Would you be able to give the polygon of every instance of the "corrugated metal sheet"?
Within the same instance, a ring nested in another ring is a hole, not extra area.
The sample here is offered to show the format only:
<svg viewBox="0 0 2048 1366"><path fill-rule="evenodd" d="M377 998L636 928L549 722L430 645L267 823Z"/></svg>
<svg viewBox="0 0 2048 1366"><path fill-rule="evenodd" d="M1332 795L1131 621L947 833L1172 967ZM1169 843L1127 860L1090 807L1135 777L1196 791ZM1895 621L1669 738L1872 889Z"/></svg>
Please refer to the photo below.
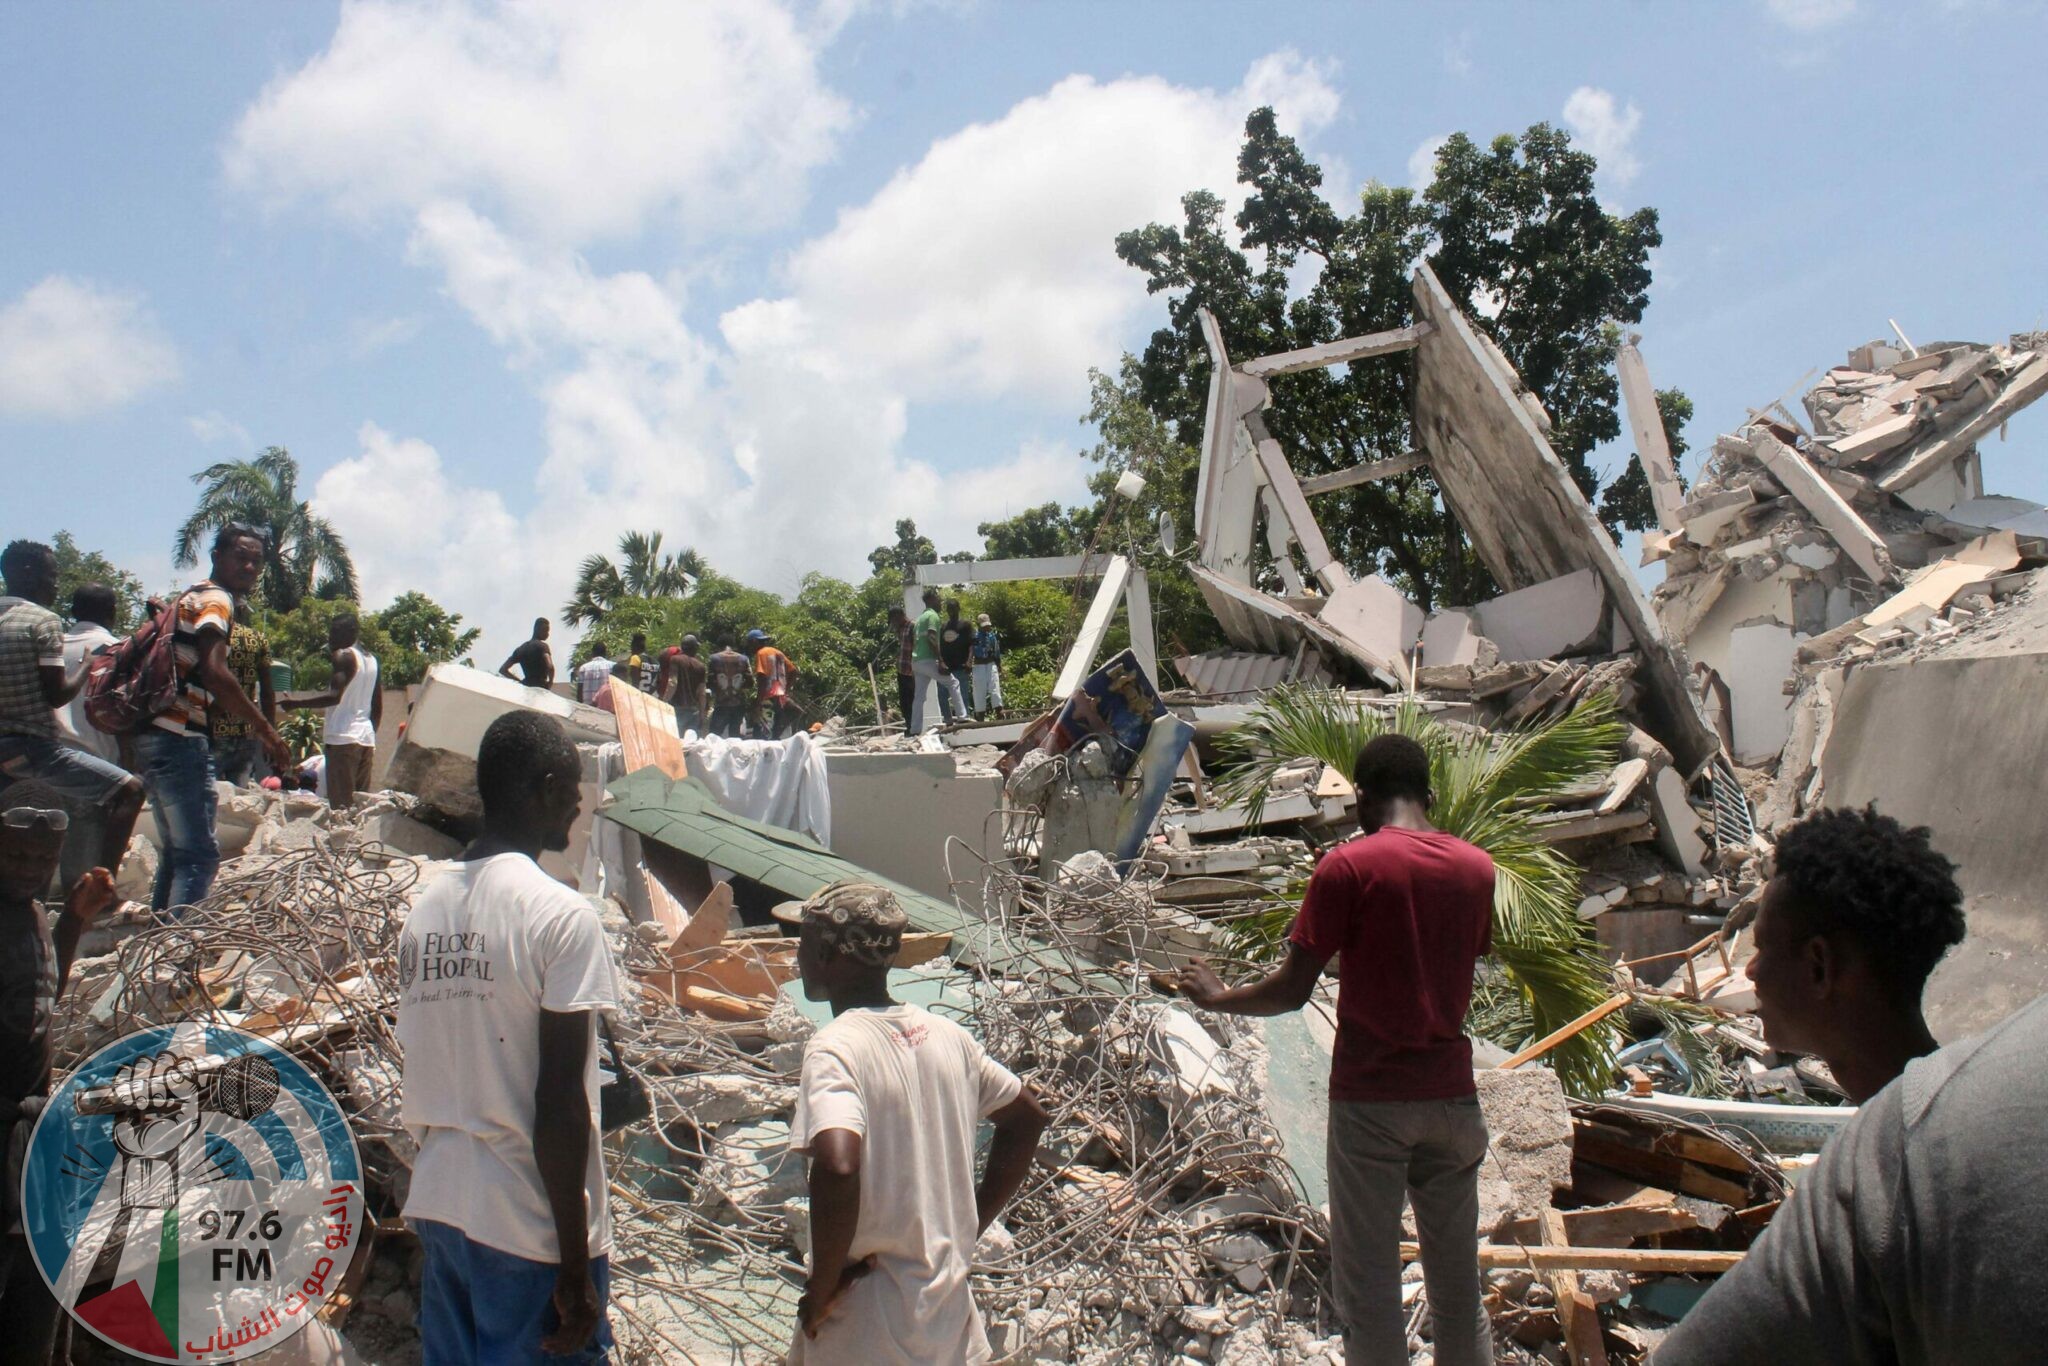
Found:
<svg viewBox="0 0 2048 1366"><path fill-rule="evenodd" d="M1256 695L1291 681L1318 684L1327 683L1331 677L1318 652L1312 649L1306 654L1297 672L1292 656L1238 651L1218 651L1175 659L1176 670L1203 696L1230 698Z"/></svg>

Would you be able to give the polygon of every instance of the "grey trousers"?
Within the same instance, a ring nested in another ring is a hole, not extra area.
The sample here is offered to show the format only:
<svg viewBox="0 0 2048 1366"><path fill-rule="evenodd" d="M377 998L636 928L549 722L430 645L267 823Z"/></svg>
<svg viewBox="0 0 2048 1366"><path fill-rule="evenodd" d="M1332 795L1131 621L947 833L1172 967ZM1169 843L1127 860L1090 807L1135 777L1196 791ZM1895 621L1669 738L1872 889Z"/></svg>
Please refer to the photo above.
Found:
<svg viewBox="0 0 2048 1366"><path fill-rule="evenodd" d="M1397 1366L1408 1361L1406 1315L1401 1304L1401 1217L1404 1195L1413 1203L1432 1327L1434 1359L1441 1366L1487 1366L1494 1361L1491 1327L1482 1304L1477 1250L1477 1174L1487 1151L1487 1133L1476 1096L1453 1100L1404 1102L1332 1102L1327 1154L1334 1286L1338 1310L1346 1326L1345 1349L1349 1366Z"/></svg>

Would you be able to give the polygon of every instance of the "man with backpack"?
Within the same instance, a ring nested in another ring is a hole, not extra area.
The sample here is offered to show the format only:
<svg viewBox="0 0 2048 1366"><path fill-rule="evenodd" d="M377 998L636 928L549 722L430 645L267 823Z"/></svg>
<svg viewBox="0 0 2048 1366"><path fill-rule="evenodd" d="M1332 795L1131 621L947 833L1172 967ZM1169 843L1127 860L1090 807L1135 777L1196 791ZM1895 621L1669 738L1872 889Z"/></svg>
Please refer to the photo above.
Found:
<svg viewBox="0 0 2048 1366"><path fill-rule="evenodd" d="M162 837L163 851L152 899L152 910L195 904L207 894L219 865L214 762L211 745L211 717L218 715L244 719L279 773L291 768L289 750L268 718L242 687L226 659L236 602L253 589L263 569L266 541L261 530L232 522L219 530L213 542L211 576L180 595L158 622L152 652L168 647L172 685L167 698L151 698L135 734L136 757ZM166 624L173 630L167 643L160 638ZM139 666L150 673L149 660Z"/></svg>
<svg viewBox="0 0 2048 1366"><path fill-rule="evenodd" d="M65 740L55 712L78 696L88 673L87 659L67 668L64 624L49 608L57 594L57 561L50 546L17 540L0 553L0 575L4 575L8 595L0 598L0 788L35 778L57 791L80 817L70 842L100 834L96 847L67 853L65 865L119 869L143 803L143 784L116 764Z"/></svg>

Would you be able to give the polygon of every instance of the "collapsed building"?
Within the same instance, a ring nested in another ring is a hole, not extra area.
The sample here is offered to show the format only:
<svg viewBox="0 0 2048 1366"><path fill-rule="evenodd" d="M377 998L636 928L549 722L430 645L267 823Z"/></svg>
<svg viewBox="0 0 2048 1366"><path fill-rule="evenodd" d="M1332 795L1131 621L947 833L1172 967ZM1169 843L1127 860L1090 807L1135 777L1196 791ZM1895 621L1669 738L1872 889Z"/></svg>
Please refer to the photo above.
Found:
<svg viewBox="0 0 2048 1366"><path fill-rule="evenodd" d="M224 797L225 871L212 896L175 924L126 924L82 949L58 1047L67 1064L130 1027L194 1014L261 1033L305 1059L343 1100L365 1155L375 1227L310 1353L323 1360L415 1360L418 1253L399 1218L412 1154L398 1115L394 940L412 902L475 827L474 750L490 720L516 707L555 715L585 754L585 817L554 871L595 902L630 992L618 1029L626 1063L649 1082L653 1113L607 1140L615 1226L614 1323L626 1361L777 1361L789 1338L808 1244L807 1186L786 1142L804 1043L825 1017L795 989L794 948L766 912L847 875L891 884L912 920L892 990L960 1021L1043 1096L1053 1117L1030 1180L976 1251L976 1293L1003 1361L1335 1361L1323 1155L1334 986L1302 1015L1254 1021L1207 1016L1157 992L1150 970L1232 952L1245 923L1286 913L1316 851L1349 832L1355 803L1345 776L1311 760L1283 769L1254 804L1214 780L1218 747L1276 688L1319 688L1362 710L1414 706L1480 737L1557 717L1604 693L1628 721L1626 742L1603 776L1548 803L1532 824L1582 870L1580 913L1614 962L1614 997L1545 1039L1479 1041L1480 1092L1494 1144L1481 1184L1487 1299L1506 1360L1635 1361L1767 1224L1798 1168L1851 1111L1759 1099L1826 1099L1828 1078L1773 1054L1751 1022L1743 958L1771 830L1818 804L1878 799L1896 816L1932 821L1969 881L1971 932L1946 997L1956 1027L2040 991L2037 928L2020 900L2017 776L2048 753L2037 697L2048 605L2033 586L2048 540L2040 507L1985 496L1977 443L2040 390L2048 361L2040 336L2002 346L1863 347L1807 396L1805 423L1775 402L1722 440L1689 492L1663 449L1639 355L1623 349L1622 385L1660 519L1644 548L1666 577L1647 595L1549 444L1543 407L1424 265L1410 328L1238 361L1205 315L1212 365L1190 570L1231 648L1159 660L1143 569L1130 554L922 567L914 584L1051 576L1095 585L1046 717L960 724L908 740L842 726L776 744L680 735L667 705L621 688L608 712L456 666L437 666L411 699L385 792L346 814L299 794ZM1501 594L1426 614L1383 578L1351 575L1331 554L1310 500L1427 465ZM1299 479L1263 420L1273 374L1399 356L1415 366L1414 453ZM1684 1003L1688 1049L1654 1037L1626 1051L1607 1095L1568 1100L1544 1052L1580 1030L1607 1029L1638 1000ZM1694 1094L1702 1051L1725 1058L1748 1100ZM145 821L122 885L146 888L155 836ZM1946 744L1982 756L1973 773L1905 755ZM1420 1353L1427 1295L1412 1264L1402 1290ZM1117 608L1131 615L1131 650L1100 658Z"/></svg>

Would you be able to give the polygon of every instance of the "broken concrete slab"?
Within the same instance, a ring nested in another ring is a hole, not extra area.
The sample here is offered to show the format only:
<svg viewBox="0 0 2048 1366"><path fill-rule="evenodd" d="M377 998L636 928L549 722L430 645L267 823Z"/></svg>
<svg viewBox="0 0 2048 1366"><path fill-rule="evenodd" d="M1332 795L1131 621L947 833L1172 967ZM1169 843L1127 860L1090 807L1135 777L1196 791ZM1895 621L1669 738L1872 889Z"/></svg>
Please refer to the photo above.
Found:
<svg viewBox="0 0 2048 1366"><path fill-rule="evenodd" d="M1545 1067L1527 1066L1511 1070L1487 1069L1474 1072L1481 1110L1489 1133L1489 1151L1480 1172L1481 1233L1487 1235L1504 1221L1531 1215L1550 1206L1554 1194L1572 1187L1572 1121L1557 1074Z"/></svg>
<svg viewBox="0 0 2048 1366"><path fill-rule="evenodd" d="M1329 597L1319 615L1319 620L1397 673L1405 671L1405 661L1425 627L1424 613L1394 586L1378 575L1369 575L1339 586Z"/></svg>
<svg viewBox="0 0 2048 1366"><path fill-rule="evenodd" d="M1434 326L1418 347L1414 396L1414 430L1443 494L1483 562L1503 589L1516 590L1589 569L1599 576L1609 601L1643 655L1644 714L1652 730L1690 766L1702 763L1717 749L1717 740L1698 712L1682 665L1621 553L1517 396L1520 380L1478 336L1426 262L1414 272L1416 315Z"/></svg>
<svg viewBox="0 0 2048 1366"><path fill-rule="evenodd" d="M494 674L456 664L442 664L431 667L411 711L405 737L392 757L385 781L389 787L416 795L453 828L473 833L481 828L481 805L475 789L475 755L487 727L502 714L522 709L540 712L559 721L572 739L580 743L601 744L619 738L616 720L610 713L580 704L545 689L531 688Z"/></svg>
<svg viewBox="0 0 2048 1366"><path fill-rule="evenodd" d="M1767 431L1752 429L1751 449L1776 478L1875 584L1887 583L1894 575L1891 557L1883 541L1802 456Z"/></svg>
<svg viewBox="0 0 2048 1366"><path fill-rule="evenodd" d="M1481 635L1495 643L1503 661L1553 659L1584 651L1600 637L1607 599L1598 576L1589 568L1502 594L1471 609L1477 619Z"/></svg>

